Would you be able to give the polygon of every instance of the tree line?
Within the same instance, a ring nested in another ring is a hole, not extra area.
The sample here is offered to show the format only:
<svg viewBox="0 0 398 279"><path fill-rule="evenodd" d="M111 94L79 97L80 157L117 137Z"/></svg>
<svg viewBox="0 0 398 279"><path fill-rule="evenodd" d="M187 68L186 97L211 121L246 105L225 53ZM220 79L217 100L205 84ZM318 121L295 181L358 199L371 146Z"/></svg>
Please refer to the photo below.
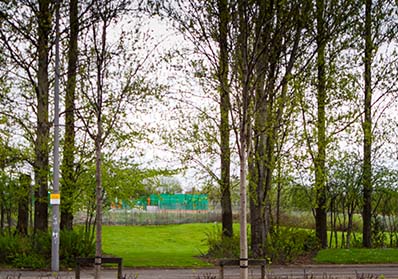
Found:
<svg viewBox="0 0 398 279"><path fill-rule="evenodd" d="M219 186L223 220L223 233L226 238L232 236L231 199L231 169L239 174L243 197L247 186L251 232L251 251L254 257L265 257L265 241L279 221L283 186L287 179L311 189L310 203L315 219L315 231L321 247L328 247L328 212L332 211L330 202L335 200L330 186L337 177L334 162L341 160L351 165L355 162L345 160L346 154L354 155L361 166L354 208L348 209L351 214L360 212L363 220L363 247L371 247L372 219L375 215L375 168L394 166L396 159L393 145L396 122L391 116L396 108L396 63L394 34L398 31L395 21L397 10L395 2L365 1L221 1L171 1L161 4L152 0L152 11L172 21L175 27L194 45L197 56L191 59L186 65L200 81L205 96L213 100L214 104L211 109L201 108L197 122L191 115L185 119L194 123L189 130L185 121L179 123L184 132L172 133L174 142L168 142L175 148L187 143L188 138L195 138L184 150L182 160L199 165ZM215 160L220 164L217 174L209 167ZM204 152L214 160L209 162L202 158ZM213 146L206 149L198 148L201 144ZM186 112L176 107L182 118ZM349 166L341 165L342 171Z"/></svg>
<svg viewBox="0 0 398 279"><path fill-rule="evenodd" d="M357 211L362 214L363 247L372 247L372 225L378 201L376 182L381 169L391 169L396 161L396 119L393 114L397 107L396 56L397 9L395 1L317 0L296 1L202 0L151 1L103 0L81 1L61 1L62 82L63 124L61 179L61 228L71 230L76 210L87 209L91 218L97 205L97 234L100 238L102 201L110 197L143 193L145 181L158 175L174 172L160 169L144 169L132 163L139 140L149 143L156 137L170 148L184 164L204 171L206 179L216 181L222 212L222 232L225 239L233 236L233 218L231 200L231 178L239 175L242 223L246 222L246 209L249 209L251 252L254 257L265 257L265 244L271 232L278 227L285 197L286 184L304 185L314 217L316 235L322 248L328 246L328 213L337 211L339 204L350 220ZM0 7L0 81L1 215L2 230L5 218L10 219L18 203L18 232L26 234L30 217L35 232L48 230L48 192L51 187L51 151L53 64L55 2L46 0L2 1ZM146 24L154 19L179 33L180 46L167 53L158 54L161 44L153 38ZM155 127L142 118L163 106L162 115L171 126ZM156 76L163 64L171 70L166 83ZM30 191L34 193L34 216L29 217ZM346 176L355 165L356 183L351 183ZM242 258L247 258L246 237L242 237ZM241 235L247 235L246 226L241 226ZM352 195L348 187L359 189ZM120 183L112 183L118 174ZM345 160L347 154L356 160ZM97 252L101 250L99 238Z"/></svg>

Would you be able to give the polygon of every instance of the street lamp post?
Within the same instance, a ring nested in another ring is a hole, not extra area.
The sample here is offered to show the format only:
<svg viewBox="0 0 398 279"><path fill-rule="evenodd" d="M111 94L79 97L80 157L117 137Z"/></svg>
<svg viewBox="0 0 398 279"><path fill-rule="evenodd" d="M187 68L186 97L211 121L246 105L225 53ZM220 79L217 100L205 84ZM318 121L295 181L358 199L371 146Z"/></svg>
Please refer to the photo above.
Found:
<svg viewBox="0 0 398 279"><path fill-rule="evenodd" d="M59 35L60 6L60 2L61 1L57 0L56 5L56 23L55 30L56 28L55 49L55 77L54 100L54 149L53 153L54 157L53 176L53 192L50 196L50 203L52 206L53 213L52 214L52 247L51 268L53 272L59 272L59 258L60 224L59 220L60 202L59 179L60 174L59 173L59 105L59 89L60 67L59 62L60 58L59 49Z"/></svg>

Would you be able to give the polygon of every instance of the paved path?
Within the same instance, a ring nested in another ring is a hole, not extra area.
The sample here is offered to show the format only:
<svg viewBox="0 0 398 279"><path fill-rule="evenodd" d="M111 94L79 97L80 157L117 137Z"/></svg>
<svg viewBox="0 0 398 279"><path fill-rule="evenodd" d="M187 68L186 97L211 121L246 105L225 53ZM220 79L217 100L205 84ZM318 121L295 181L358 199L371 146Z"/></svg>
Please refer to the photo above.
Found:
<svg viewBox="0 0 398 279"><path fill-rule="evenodd" d="M394 278L398 279L398 265L320 265L298 266L271 266L267 271L267 279L291 279L300 278L313 279L317 278L324 279L350 278L355 279L367 279L386 278L390 279ZM219 268L185 269L135 269L125 268L122 273L126 279L219 279ZM27 279L72 279L76 277L74 271L62 271L57 275L47 271L4 270L0 271L0 279L16 279L20 278ZM226 267L224 273L226 279L232 279L239 278L239 268L231 267ZM102 279L109 279L117 277L117 270L102 270ZM260 278L260 268L253 267L249 269L249 279L255 279ZM89 279L94 278L94 269L84 269L81 274L81 279Z"/></svg>

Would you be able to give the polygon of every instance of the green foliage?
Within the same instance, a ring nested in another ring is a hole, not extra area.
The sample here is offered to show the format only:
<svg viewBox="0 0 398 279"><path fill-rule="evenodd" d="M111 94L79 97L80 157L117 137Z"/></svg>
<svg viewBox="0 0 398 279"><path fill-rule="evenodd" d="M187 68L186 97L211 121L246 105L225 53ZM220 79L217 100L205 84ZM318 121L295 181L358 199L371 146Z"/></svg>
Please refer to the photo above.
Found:
<svg viewBox="0 0 398 279"><path fill-rule="evenodd" d="M61 265L67 267L71 267L75 266L77 256L78 257L93 257L95 253L95 242L94 235L85 232L82 227L74 230L67 230L61 231L60 236L60 259Z"/></svg>
<svg viewBox="0 0 398 279"><path fill-rule="evenodd" d="M234 231L234 235L230 238L226 237L222 237L222 228L219 226L214 226L211 230L207 231L205 241L206 245L209 247L206 256L212 258L239 258L240 249L239 251L240 243L239 236L236 229Z"/></svg>
<svg viewBox="0 0 398 279"><path fill-rule="evenodd" d="M42 268L46 268L49 266L51 257L51 233L39 232L34 235L29 237L17 236L0 236L0 263L3 264L10 265L17 268L31 268L35 269ZM79 229L75 231L61 231L60 246L60 265L66 267L74 267L76 257L86 257L94 255L95 247L93 236L90 236L84 233L84 231Z"/></svg>
<svg viewBox="0 0 398 279"><path fill-rule="evenodd" d="M372 224L371 229L372 227L371 234L371 240L372 246L376 248L381 248L385 247L386 241L387 240L386 235L384 232L386 231L386 229L380 217L376 216L377 217L372 218Z"/></svg>
<svg viewBox="0 0 398 279"><path fill-rule="evenodd" d="M17 254L13 260L12 262L12 266L16 268L22 268L39 269L44 268L49 265L48 264L48 260L47 262L43 257L36 254L27 254L23 253L25 254Z"/></svg>
<svg viewBox="0 0 398 279"><path fill-rule="evenodd" d="M11 236L0 236L0 263L12 266L18 268L43 268L48 265L48 261L44 260L47 258L49 259L51 254L51 248L49 251L50 254L45 254L47 250L48 244L45 242L50 238L44 236L44 232L39 235L31 238L27 237ZM51 241L50 243L50 249L51 247Z"/></svg>
<svg viewBox="0 0 398 279"><path fill-rule="evenodd" d="M31 244L28 238L20 238L12 236L5 235L0 237L0 262L3 263L7 264L11 264L14 258L19 254L24 254L29 252L31 248Z"/></svg>
<svg viewBox="0 0 398 279"><path fill-rule="evenodd" d="M314 231L294 228L289 228L281 227L280 229L269 234L266 245L266 258L270 259L272 263L278 263L283 264L295 262L300 256L310 255L319 249L319 246ZM221 228L217 226L206 232L206 237L205 241L207 246L209 247L206 256L212 258L239 258L239 239L238 228L233 230L236 232L232 238L222 238Z"/></svg>
<svg viewBox="0 0 398 279"><path fill-rule="evenodd" d="M127 201L155 192L157 187L159 186L159 177L168 177L176 174L176 170L154 169L142 169L139 165L131 163L127 160L115 161L104 158L103 162L102 171L103 184L106 194L105 206L110 205L115 199ZM95 192L95 164L90 164L85 166L84 170L78 180L78 185L81 186L81 189L85 188L84 194L76 198L80 199L80 203L78 206L83 207L90 203L93 199L93 195Z"/></svg>
<svg viewBox="0 0 398 279"><path fill-rule="evenodd" d="M33 252L42 257L50 259L51 257L51 236L50 232L36 232L32 237L31 239L32 251Z"/></svg>
<svg viewBox="0 0 398 279"><path fill-rule="evenodd" d="M271 233L267 239L266 247L267 255L273 263L291 263L298 259L299 257L304 255L313 253L319 249L319 244L317 239L316 239L314 231L292 228L288 228L282 227L277 230Z"/></svg>

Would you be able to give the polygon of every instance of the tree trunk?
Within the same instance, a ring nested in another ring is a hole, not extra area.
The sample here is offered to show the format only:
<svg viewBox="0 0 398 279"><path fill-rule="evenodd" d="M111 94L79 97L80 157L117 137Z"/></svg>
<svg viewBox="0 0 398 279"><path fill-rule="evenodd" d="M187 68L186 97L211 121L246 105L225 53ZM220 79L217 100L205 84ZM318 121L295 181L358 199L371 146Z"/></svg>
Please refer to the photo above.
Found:
<svg viewBox="0 0 398 279"><path fill-rule="evenodd" d="M5 217L4 203L5 202L1 201L0 208L0 229L1 235L4 235L4 215Z"/></svg>
<svg viewBox="0 0 398 279"><path fill-rule="evenodd" d="M103 133L103 120L102 116L103 110L103 90L104 82L103 84L106 50L107 28L107 20L105 17L102 22L101 37L100 41L101 45L96 50L96 55L97 79L96 83L97 87L96 104L96 115L97 133L95 137L96 168L96 203L97 201L96 210L96 242L95 265L95 279L99 279L101 276L102 254L102 194L103 190L102 179L102 155ZM96 33L95 26L93 26L94 42L96 42Z"/></svg>
<svg viewBox="0 0 398 279"><path fill-rule="evenodd" d="M250 156L250 163L251 167L249 168L250 186L249 196L250 200L251 245L252 253L254 258L261 258L265 256L265 244L268 231L266 219L268 214L266 208L267 194L268 156L267 150L270 128L271 111L272 107L269 103L270 99L268 95L270 92L265 89L265 81L267 74L270 75L269 64L269 57L273 51L271 47L264 47L270 44L272 32L272 28L270 19L273 13L273 5L265 1L260 1L257 3L259 10L256 20L256 25L255 36L257 41L261 42L259 47L257 45L255 50L258 60L255 66L255 104L253 134L253 146ZM271 87L267 85L267 89Z"/></svg>
<svg viewBox="0 0 398 279"><path fill-rule="evenodd" d="M277 187L276 206L276 226L277 230L279 230L280 224L281 207L281 203L282 185L282 181L281 183L282 175L281 173L282 171L280 162L282 161L278 160L278 177Z"/></svg>
<svg viewBox="0 0 398 279"><path fill-rule="evenodd" d="M247 162L247 145L249 142L248 138L249 132L249 106L250 102L249 81L248 52L248 28L247 23L248 5L247 0L238 0L239 29L238 44L239 49L238 51L240 63L239 68L241 75L240 79L241 83L241 112L239 128L239 138L240 146L239 150L240 164L240 279L248 279L248 254L247 231L247 195L246 191L247 181L247 170L246 166Z"/></svg>
<svg viewBox="0 0 398 279"><path fill-rule="evenodd" d="M363 156L363 210L362 214L363 220L363 246L367 248L371 248L371 236L372 198L372 165L371 161L372 145L372 117L371 113L372 94L371 79L372 49L372 33L371 29L372 27L371 22L372 18L371 16L372 0L366 0L365 23L365 75L364 73L365 81L365 92L364 109L365 113L363 125L363 148L364 152Z"/></svg>
<svg viewBox="0 0 398 279"><path fill-rule="evenodd" d="M266 116L266 106L262 106L256 110L254 129L254 144L250 158L253 161L249 170L250 172L250 190L249 194L250 200L250 212L251 234L251 247L254 259L264 257L265 253L264 245L265 243L267 230L265 226L266 222L265 219L266 213L266 178L267 174L266 163L266 140L267 138L265 132ZM259 90L256 90L256 99L261 98L258 93ZM260 91L264 92L263 87Z"/></svg>
<svg viewBox="0 0 398 279"><path fill-rule="evenodd" d="M101 149L102 145L101 143L102 131L102 122L100 113L97 120L97 125L98 129L97 138L95 142L96 156L96 200L97 204L96 209L96 241L95 264L95 278L98 279L100 278L102 259L102 175L101 171L102 165L102 153Z"/></svg>
<svg viewBox="0 0 398 279"><path fill-rule="evenodd" d="M229 19L228 0L218 0L219 18L219 33L220 31L219 44L220 51L219 58L219 67L218 72L220 99L220 137L221 159L221 177L220 181L221 195L222 219L222 228L223 236L232 237L233 233L233 223L231 199L230 188L230 131L229 124L230 100L229 93L228 70L229 66L228 55L228 25Z"/></svg>
<svg viewBox="0 0 398 279"><path fill-rule="evenodd" d="M326 48L324 10L324 0L317 0L316 3L317 25L317 44L318 48L317 53L317 70L318 74L317 89L317 110L318 108L317 117L317 145L318 151L314 162L315 168L315 181L316 203L316 235L323 249L327 247L327 219L326 204L327 200L326 196L325 173L326 141L326 119L325 115L326 95L326 81L325 48Z"/></svg>
<svg viewBox="0 0 398 279"><path fill-rule="evenodd" d="M71 230L73 227L73 206L74 196L76 189L76 179L74 173L75 130L75 95L77 70L78 50L78 33L79 29L78 16L78 0L71 0L69 4L70 33L69 38L68 62L67 83L65 101L65 132L63 156L62 169L62 188L61 225L61 229Z"/></svg>
<svg viewBox="0 0 398 279"><path fill-rule="evenodd" d="M36 89L37 101L37 123L35 149L35 160L34 164L35 180L36 187L35 192L35 208L34 231L48 231L48 186L49 164L49 122L48 118L49 110L49 84L48 75L49 53L49 35L51 31L51 23L50 0L39 0L39 9L37 17L38 25L38 39L37 43L38 61L38 71L37 73L38 85Z"/></svg>
<svg viewBox="0 0 398 279"><path fill-rule="evenodd" d="M341 200L341 206L342 210L343 220L342 229L343 227L342 235L341 240L342 238L341 247L341 248L345 248L346 246L346 236L347 226L346 209L345 211L346 204L346 200L344 195Z"/></svg>
<svg viewBox="0 0 398 279"><path fill-rule="evenodd" d="M7 208L6 214L7 220L7 227L8 235L11 236L12 222L12 206L10 202Z"/></svg>
<svg viewBox="0 0 398 279"><path fill-rule="evenodd" d="M330 231L331 229L329 243L329 248L332 248L333 238L334 232L336 228L335 227L333 222L334 218L333 219L334 207L334 202L333 197L330 202Z"/></svg>
<svg viewBox="0 0 398 279"><path fill-rule="evenodd" d="M350 249L351 236L352 232L353 222L353 213L351 212L349 213L348 214L348 224L347 231L346 244L346 248L349 249Z"/></svg>
<svg viewBox="0 0 398 279"><path fill-rule="evenodd" d="M20 184L20 190L21 190L18 201L18 214L17 227L16 229L18 233L19 234L24 236L28 234L29 209L30 201L29 202L30 193L30 189L31 179L29 175L21 175L20 180L19 178Z"/></svg>

